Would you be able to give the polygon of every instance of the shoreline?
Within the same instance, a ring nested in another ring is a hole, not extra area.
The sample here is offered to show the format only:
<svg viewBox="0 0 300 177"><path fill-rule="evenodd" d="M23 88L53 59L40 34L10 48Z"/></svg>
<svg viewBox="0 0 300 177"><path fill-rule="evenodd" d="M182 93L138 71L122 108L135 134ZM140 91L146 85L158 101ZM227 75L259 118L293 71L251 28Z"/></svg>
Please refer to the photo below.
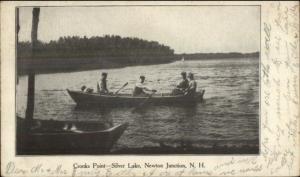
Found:
<svg viewBox="0 0 300 177"><path fill-rule="evenodd" d="M89 58L87 62L83 62L83 58L77 58L73 59L69 59L65 60L57 59L42 59L32 60L34 59L19 60L17 66L17 72L18 76L23 76L28 74L28 65L33 66L36 74L41 74L64 73L86 71L101 69L111 69L128 67L133 66L142 66L162 64L166 64L181 61L179 58L167 61L151 63L116 63L104 60L100 60L93 58ZM225 61L229 59L246 59L255 60L260 59L255 57L241 57L237 58L210 58L190 59L186 59L186 61L195 61L200 60L198 61L217 60L223 60Z"/></svg>
<svg viewBox="0 0 300 177"><path fill-rule="evenodd" d="M246 140L239 142L232 141L228 140L220 140L214 141L204 140L200 142L196 143L186 141L178 142L165 142L162 140L158 142L158 145L138 147L123 147L112 149L110 153L113 154L143 154L147 155L156 154L180 154L184 155L195 154L220 154L218 155L225 154L259 154L259 150L260 148L258 139L251 140ZM233 142L235 144L229 144Z"/></svg>
<svg viewBox="0 0 300 177"><path fill-rule="evenodd" d="M152 147L130 148L124 148L116 150L112 150L109 152L100 152L97 150L90 150L84 153L70 153L73 155L89 154L90 155L258 155L260 151L259 145L245 145L238 147L236 146L232 147L226 146L204 147ZM49 156L56 155L70 155L69 153L65 154L66 153L55 153L51 154L43 152L33 152L35 153L30 153L25 155L51 155ZM24 154L20 154L18 155L22 155Z"/></svg>
<svg viewBox="0 0 300 177"><path fill-rule="evenodd" d="M17 63L17 72L18 76L22 76L28 74L29 69L34 69L35 73L38 74L64 73L73 72L85 71L101 69L108 69L121 68L131 66L141 66L161 64L165 64L173 62L177 60L170 60L158 62L138 63L121 63L111 62L107 60L100 60L97 58L89 58L85 59L79 58L75 58L73 59L33 59L19 60Z"/></svg>

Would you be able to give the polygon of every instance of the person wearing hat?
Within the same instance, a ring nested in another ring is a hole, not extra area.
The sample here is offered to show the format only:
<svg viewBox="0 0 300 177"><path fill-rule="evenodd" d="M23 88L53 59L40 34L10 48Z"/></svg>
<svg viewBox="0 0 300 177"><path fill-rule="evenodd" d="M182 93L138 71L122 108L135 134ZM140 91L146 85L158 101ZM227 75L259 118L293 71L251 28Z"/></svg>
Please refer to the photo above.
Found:
<svg viewBox="0 0 300 177"><path fill-rule="evenodd" d="M182 79L176 87L174 90L173 88L172 95L177 95L184 94L184 93L189 86L189 82L187 78L186 72L181 72Z"/></svg>
<svg viewBox="0 0 300 177"><path fill-rule="evenodd" d="M189 73L188 76L189 81L189 85L185 93L185 95L194 95L196 93L197 87L197 83L194 79L194 75L193 73Z"/></svg>
<svg viewBox="0 0 300 177"><path fill-rule="evenodd" d="M109 90L107 88L107 73L105 72L103 72L101 78L101 79L97 84L97 89L98 93L103 94L108 94L109 92Z"/></svg>
<svg viewBox="0 0 300 177"><path fill-rule="evenodd" d="M145 76L141 75L140 78L140 82L136 83L136 84L133 91L133 96L148 96L150 95L146 92L149 91L147 92L151 92L153 93L157 91L152 89L151 89L145 85Z"/></svg>

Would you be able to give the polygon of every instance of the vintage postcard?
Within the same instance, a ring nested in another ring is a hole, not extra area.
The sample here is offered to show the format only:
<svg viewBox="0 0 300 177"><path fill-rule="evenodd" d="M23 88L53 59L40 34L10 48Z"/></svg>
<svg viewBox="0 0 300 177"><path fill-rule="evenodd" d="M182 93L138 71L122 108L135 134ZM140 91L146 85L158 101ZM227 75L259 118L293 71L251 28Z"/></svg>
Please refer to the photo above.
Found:
<svg viewBox="0 0 300 177"><path fill-rule="evenodd" d="M67 177L164 176L299 176L299 1L279 2L179 2L142 2L134 1L104 2L1 2L1 176L9 177L38 176L46 177L63 176Z"/></svg>

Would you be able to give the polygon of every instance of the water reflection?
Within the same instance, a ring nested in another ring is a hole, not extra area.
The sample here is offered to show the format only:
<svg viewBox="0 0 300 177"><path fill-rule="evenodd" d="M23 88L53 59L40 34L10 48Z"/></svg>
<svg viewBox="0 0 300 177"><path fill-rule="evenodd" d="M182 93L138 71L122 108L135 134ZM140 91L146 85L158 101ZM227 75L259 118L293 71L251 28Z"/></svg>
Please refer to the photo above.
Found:
<svg viewBox="0 0 300 177"><path fill-rule="evenodd" d="M91 119L94 117L97 121L102 122L105 126L105 127L109 128L114 126L113 119L111 116L109 116L111 112L113 109L109 108L102 108L90 107L86 106L84 107L75 105L71 112L73 118L74 117L76 119L83 119L81 118L88 115L89 119Z"/></svg>

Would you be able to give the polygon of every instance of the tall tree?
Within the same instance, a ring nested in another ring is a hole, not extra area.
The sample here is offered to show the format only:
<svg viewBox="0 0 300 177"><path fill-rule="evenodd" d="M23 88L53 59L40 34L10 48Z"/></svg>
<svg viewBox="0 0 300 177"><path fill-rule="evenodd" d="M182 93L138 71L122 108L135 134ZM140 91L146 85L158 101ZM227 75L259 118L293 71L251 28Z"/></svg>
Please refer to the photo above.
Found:
<svg viewBox="0 0 300 177"><path fill-rule="evenodd" d="M27 103L26 116L26 120L32 120L33 118L34 108L34 104L35 86L35 72L33 67L31 66L29 66L28 81L28 92ZM37 42L38 42L37 38L38 30L38 26L39 18L40 8L33 8L33 10L32 15L33 13L32 20L32 30L31 34L32 48L32 58L36 58L35 57L37 46Z"/></svg>

